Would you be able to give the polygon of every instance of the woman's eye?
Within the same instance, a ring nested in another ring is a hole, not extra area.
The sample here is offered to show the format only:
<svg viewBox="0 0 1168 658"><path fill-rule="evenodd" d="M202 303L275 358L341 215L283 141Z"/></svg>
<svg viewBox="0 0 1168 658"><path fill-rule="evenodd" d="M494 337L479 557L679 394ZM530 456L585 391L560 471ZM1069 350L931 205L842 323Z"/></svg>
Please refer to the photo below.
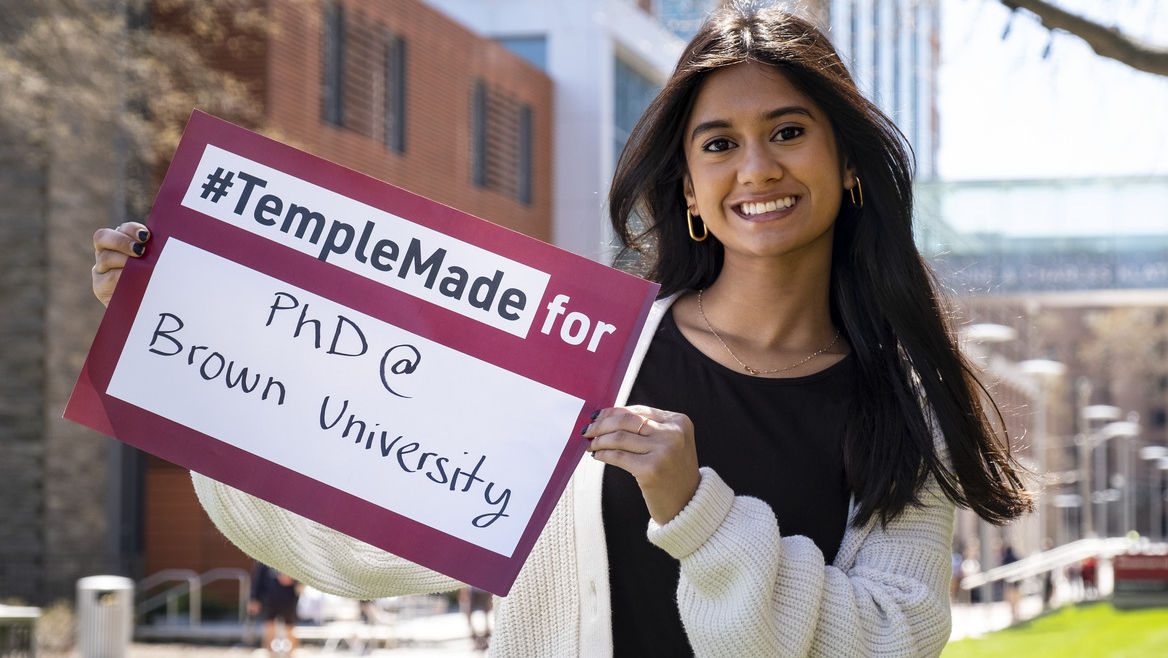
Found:
<svg viewBox="0 0 1168 658"><path fill-rule="evenodd" d="M796 138L800 136L804 133L804 128L793 126L788 126L779 129L774 137L775 141L788 141Z"/></svg>
<svg viewBox="0 0 1168 658"><path fill-rule="evenodd" d="M724 138L716 138L706 143L703 147L703 150L709 152L719 152L727 150L733 147L734 143L728 139Z"/></svg>

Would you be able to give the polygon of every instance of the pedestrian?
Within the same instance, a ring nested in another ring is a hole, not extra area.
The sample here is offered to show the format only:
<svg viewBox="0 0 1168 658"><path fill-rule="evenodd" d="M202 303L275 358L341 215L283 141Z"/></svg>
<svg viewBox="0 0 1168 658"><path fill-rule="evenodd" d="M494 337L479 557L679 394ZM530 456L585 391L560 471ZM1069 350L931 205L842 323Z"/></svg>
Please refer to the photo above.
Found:
<svg viewBox="0 0 1168 658"><path fill-rule="evenodd" d="M958 602L961 590L960 583L962 576L962 567L964 560L962 550L956 545L953 546L951 557L951 569L950 598L951 602Z"/></svg>
<svg viewBox="0 0 1168 658"><path fill-rule="evenodd" d="M912 238L912 161L902 133L859 90L827 38L813 25L778 8L731 2L716 11L686 48L672 76L632 132L618 164L609 197L610 219L625 248L643 259L645 275L663 286L614 407L598 410L582 433L592 457L582 461L508 596L496 601L491 653L508 656L645 655L768 656L938 655L950 636L949 590L954 504L971 508L986 520L1002 524L1032 507L974 376L956 345L943 303ZM238 546L327 591L358 598L455 589L461 584L195 473L196 492L212 519ZM140 246L137 223L96 234L95 293L108 300L119 265Z"/></svg>
<svg viewBox="0 0 1168 658"><path fill-rule="evenodd" d="M1095 556L1089 556L1081 562L1080 572L1083 585L1084 598L1093 600L1098 597L1097 574L1097 560Z"/></svg>
<svg viewBox="0 0 1168 658"><path fill-rule="evenodd" d="M1068 588L1070 591L1069 597L1075 601L1081 601L1085 596L1082 574L1082 570L1081 563L1072 563L1066 567L1066 576L1068 583Z"/></svg>
<svg viewBox="0 0 1168 658"><path fill-rule="evenodd" d="M1012 622L1017 622L1020 618L1020 612L1019 608L1021 596L1020 583L1018 580L1014 580L1004 579L1004 597L1009 606ZM1018 561L1017 555L1010 544L1004 544L1000 561L1001 566L1009 565Z"/></svg>
<svg viewBox="0 0 1168 658"><path fill-rule="evenodd" d="M492 600L490 593L477 588L468 586L459 590L457 598L460 610L465 614L471 637L476 649L483 650L488 649L491 632L490 619ZM481 627L475 622L474 614L477 610L483 613L483 622Z"/></svg>
<svg viewBox="0 0 1168 658"><path fill-rule="evenodd" d="M292 577L256 560L253 570L249 612L253 615L258 615L262 623L262 647L268 650L271 656L291 654L299 645L299 641L295 634L295 627L298 620L297 608L302 586ZM283 639L278 641L276 637L277 622L283 630Z"/></svg>

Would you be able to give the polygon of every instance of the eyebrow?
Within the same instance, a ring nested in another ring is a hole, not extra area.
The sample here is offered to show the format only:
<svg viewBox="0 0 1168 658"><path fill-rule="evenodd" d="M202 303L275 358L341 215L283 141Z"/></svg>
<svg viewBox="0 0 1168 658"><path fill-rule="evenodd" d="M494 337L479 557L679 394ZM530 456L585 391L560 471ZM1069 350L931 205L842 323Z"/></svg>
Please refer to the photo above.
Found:
<svg viewBox="0 0 1168 658"><path fill-rule="evenodd" d="M772 120L787 114L800 114L804 115L810 119L814 119L814 117L809 109L797 105L778 108L770 111L764 116L764 120ZM690 139L691 143L701 133L709 130L725 128L731 128L730 122L722 119L715 119L698 124L691 133Z"/></svg>

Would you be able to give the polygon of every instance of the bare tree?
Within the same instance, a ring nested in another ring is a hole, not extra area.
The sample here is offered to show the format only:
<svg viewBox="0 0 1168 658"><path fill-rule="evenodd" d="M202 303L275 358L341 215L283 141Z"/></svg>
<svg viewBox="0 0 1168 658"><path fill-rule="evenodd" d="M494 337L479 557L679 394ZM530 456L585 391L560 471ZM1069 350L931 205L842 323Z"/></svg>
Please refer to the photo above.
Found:
<svg viewBox="0 0 1168 658"><path fill-rule="evenodd" d="M1107 26L1065 10L1046 0L1000 0L1003 5L1012 10L1024 9L1032 12L1047 29L1067 32L1085 41L1098 55L1119 61L1138 70L1168 77L1168 48L1149 44L1124 33L1115 27Z"/></svg>
<svg viewBox="0 0 1168 658"><path fill-rule="evenodd" d="M120 153L120 181L128 198L124 210L138 215L147 208L159 175L175 149L187 116L195 107L257 128L262 121L262 108L246 82L230 70L231 59L252 55L265 35L265 17L254 0L90 0L22 0L5 4L0 31L0 124L26 146L25 160L52 166L57 158L82 159L89 151ZM105 167L95 167L70 181L77 187L108 187L116 173Z"/></svg>

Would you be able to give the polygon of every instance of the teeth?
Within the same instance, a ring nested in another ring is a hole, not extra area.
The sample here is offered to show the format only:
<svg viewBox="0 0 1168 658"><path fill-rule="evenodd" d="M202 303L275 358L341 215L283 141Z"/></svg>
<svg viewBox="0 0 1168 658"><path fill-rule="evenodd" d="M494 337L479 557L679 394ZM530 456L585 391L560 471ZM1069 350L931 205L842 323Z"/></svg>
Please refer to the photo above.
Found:
<svg viewBox="0 0 1168 658"><path fill-rule="evenodd" d="M741 207L743 214L748 215L756 215L775 211L782 208L788 208L794 205L795 199L792 195L778 200L773 200L765 202L750 202L744 203Z"/></svg>

